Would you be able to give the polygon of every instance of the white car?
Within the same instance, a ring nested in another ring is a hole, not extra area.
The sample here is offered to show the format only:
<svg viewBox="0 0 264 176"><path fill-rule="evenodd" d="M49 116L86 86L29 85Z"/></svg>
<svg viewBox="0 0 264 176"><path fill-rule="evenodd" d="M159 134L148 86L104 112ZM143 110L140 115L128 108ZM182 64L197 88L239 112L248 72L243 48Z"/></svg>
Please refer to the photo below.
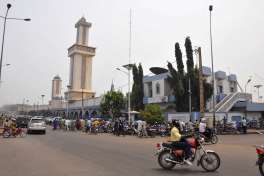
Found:
<svg viewBox="0 0 264 176"><path fill-rule="evenodd" d="M27 131L29 134L34 131L41 132L44 134L46 133L46 126L45 122L43 118L36 117L32 117L34 118L31 118L28 124L28 129Z"/></svg>

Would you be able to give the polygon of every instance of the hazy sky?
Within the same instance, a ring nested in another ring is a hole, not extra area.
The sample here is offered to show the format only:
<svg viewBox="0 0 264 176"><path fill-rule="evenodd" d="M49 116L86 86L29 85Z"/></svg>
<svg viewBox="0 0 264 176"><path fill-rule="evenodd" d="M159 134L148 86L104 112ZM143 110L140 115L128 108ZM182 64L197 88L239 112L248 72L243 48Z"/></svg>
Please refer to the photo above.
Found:
<svg viewBox="0 0 264 176"><path fill-rule="evenodd" d="M248 91L254 92L253 84L264 84L264 62L263 58L264 52L264 0L220 0L216 1L208 0L79 0L0 0L0 14L4 16L6 9L6 4L11 2L12 6L10 10L9 17L33 18L31 22L15 21L8 21L4 51L4 57L3 64L12 64L7 67L3 67L2 74L2 83L0 89L0 105L14 103L22 103L23 98L28 99L30 104L41 102L40 95L45 94L45 103L51 98L51 79L59 73L63 81L63 92L68 84L69 68L69 59L67 55L67 50L75 41L76 33L75 24L83 15L92 25L90 32L90 45L98 49L93 61L93 88L97 96L110 89L110 85L113 78L115 87L122 87L123 92L127 90L127 76L115 70L115 68L128 63L129 18L129 11L131 7L133 12L132 21L132 62L142 62L145 74L149 74L149 66L166 66L166 61L174 61L174 42L179 42L184 53L184 41L186 36L190 36L194 46L202 46L203 64L210 66L209 19L208 5L214 4L213 17L213 42L215 69L237 74L239 83L244 87L245 83L249 76L253 76L253 81L248 87ZM3 22L1 18L0 27L2 36Z"/></svg>

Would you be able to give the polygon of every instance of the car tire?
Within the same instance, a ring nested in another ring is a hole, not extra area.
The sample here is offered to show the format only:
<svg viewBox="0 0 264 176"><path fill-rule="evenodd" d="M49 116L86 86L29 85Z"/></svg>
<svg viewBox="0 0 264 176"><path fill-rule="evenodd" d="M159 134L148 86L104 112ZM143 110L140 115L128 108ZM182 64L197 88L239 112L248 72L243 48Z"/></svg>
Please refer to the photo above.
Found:
<svg viewBox="0 0 264 176"><path fill-rule="evenodd" d="M46 133L46 131L43 131L42 134L45 135Z"/></svg>
<svg viewBox="0 0 264 176"><path fill-rule="evenodd" d="M29 130L27 130L27 134L30 134L32 132Z"/></svg>

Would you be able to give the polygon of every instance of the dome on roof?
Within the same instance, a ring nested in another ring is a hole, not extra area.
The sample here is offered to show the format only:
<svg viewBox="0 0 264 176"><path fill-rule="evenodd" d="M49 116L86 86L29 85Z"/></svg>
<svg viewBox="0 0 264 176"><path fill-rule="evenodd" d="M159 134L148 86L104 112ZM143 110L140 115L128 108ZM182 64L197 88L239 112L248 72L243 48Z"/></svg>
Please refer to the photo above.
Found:
<svg viewBox="0 0 264 176"><path fill-rule="evenodd" d="M52 79L56 80L54 79L60 80L62 79L58 76L60 75L57 75Z"/></svg>

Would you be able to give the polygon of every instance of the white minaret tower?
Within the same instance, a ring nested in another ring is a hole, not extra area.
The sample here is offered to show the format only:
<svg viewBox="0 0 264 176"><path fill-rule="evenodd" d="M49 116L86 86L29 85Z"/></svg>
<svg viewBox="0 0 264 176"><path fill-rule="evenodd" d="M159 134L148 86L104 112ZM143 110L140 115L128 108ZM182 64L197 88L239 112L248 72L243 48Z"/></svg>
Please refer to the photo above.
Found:
<svg viewBox="0 0 264 176"><path fill-rule="evenodd" d="M88 46L89 32L89 28L90 28L92 24L86 21L87 20L83 17L74 25L77 29L76 43L71 46L68 50L68 55L70 58L70 73L69 86L70 88L66 94L67 94L68 100L72 101L90 98L94 97L95 93L95 92L92 91L92 59L95 55L95 50L97 50L93 47Z"/></svg>
<svg viewBox="0 0 264 176"><path fill-rule="evenodd" d="M61 99L61 95L62 81L61 79L58 75L54 77L52 81L52 100L59 100Z"/></svg>

